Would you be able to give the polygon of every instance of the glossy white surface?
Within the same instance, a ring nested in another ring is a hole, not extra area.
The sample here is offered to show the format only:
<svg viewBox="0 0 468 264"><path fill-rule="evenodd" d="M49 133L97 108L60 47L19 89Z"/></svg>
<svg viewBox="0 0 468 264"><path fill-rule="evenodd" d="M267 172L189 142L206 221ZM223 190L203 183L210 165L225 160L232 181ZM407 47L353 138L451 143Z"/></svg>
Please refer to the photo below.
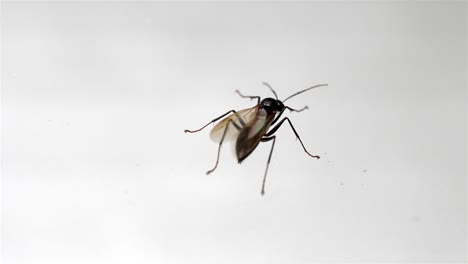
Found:
<svg viewBox="0 0 468 264"><path fill-rule="evenodd" d="M466 195L466 121L466 2L438 3L323 3L127 3L99 2L69 3L61 2L23 3L1 2L2 130L2 263L309 263L313 262L368 263L462 262L467 260ZM308 104L309 111L288 114L309 151L323 157L318 161L307 156L286 123L278 132L264 198L259 194L270 143L263 144L239 166L227 147L223 148L218 169L208 177L204 173L214 165L217 147L209 138L209 130L194 134L184 134L183 129L195 129L229 110L251 107L253 103L233 93L237 89L248 95L272 96L261 81L269 82L281 98L313 85L324 83L330 84L288 100L287 105L298 109Z"/></svg>

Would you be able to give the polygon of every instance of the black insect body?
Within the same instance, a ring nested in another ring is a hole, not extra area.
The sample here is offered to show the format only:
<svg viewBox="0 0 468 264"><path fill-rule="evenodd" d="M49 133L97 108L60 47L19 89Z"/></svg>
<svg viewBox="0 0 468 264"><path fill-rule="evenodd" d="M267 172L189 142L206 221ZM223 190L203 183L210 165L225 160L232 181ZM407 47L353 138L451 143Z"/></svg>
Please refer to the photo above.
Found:
<svg viewBox="0 0 468 264"><path fill-rule="evenodd" d="M263 83L272 91L276 99L270 98L266 98L260 101L260 96L244 96L237 89L236 92L243 98L257 99L257 106L239 111L231 110L224 114L214 119L200 129L194 130L185 130L184 132L194 133L200 131L209 125L228 115L213 128L210 135L215 142L219 143L217 159L214 168L207 172L208 175L217 168L222 144L226 141L235 141L235 153L239 164L253 152L260 142L272 141L272 145L268 159L266 168L262 184L261 194L264 195L265 191L265 183L269 165L273 151L276 138L274 134L282 125L287 120L294 133L301 144L304 150L309 156L319 159L319 156L310 154L304 146L299 136L290 120L286 117L277 123L286 108L292 112L300 112L308 108L307 106L297 110L284 105L285 101L299 94L318 87L327 86L327 84L322 84L314 86L298 92L288 97L282 101L278 100L276 93L267 83ZM271 128L272 124L276 126Z"/></svg>
<svg viewBox="0 0 468 264"><path fill-rule="evenodd" d="M282 103L274 99L270 98L266 98L261 101L259 105L255 115L252 120L248 123L240 130L237 138L235 147L236 151L237 158L239 163L249 156L257 146L268 131L275 117L277 112L281 111L284 107Z"/></svg>

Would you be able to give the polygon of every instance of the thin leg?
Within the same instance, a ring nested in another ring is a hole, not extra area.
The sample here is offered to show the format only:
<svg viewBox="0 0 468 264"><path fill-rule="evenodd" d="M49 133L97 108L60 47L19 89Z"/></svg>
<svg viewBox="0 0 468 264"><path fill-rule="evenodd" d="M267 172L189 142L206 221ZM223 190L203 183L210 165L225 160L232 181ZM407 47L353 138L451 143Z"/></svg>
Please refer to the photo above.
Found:
<svg viewBox="0 0 468 264"><path fill-rule="evenodd" d="M235 110L231 110L226 113L214 119L201 128L196 130L184 130L185 133L190 132L188 133L193 133L198 132L202 130L209 125L213 123L227 115L233 112L233 113L237 113L236 112Z"/></svg>
<svg viewBox="0 0 468 264"><path fill-rule="evenodd" d="M252 100L255 99L257 99L257 106L260 102L260 96L246 96L242 94L241 93L239 90L234 91L241 97L244 98L248 98Z"/></svg>
<svg viewBox="0 0 468 264"><path fill-rule="evenodd" d="M217 167L219 160L221 147L228 129L230 124L232 123L232 120L230 119L227 124L225 128L221 139L219 144L217 157L216 162L214 168L208 171L207 172L206 174L208 175L214 171Z"/></svg>
<svg viewBox="0 0 468 264"><path fill-rule="evenodd" d="M270 137L265 137L261 139L262 142L266 142L272 140L273 140L272 145L269 156L267 163L266 169L265 172L262 183L261 195L263 196L265 193L265 186L266 178L268 170L272 155L275 143L276 137L277 136L272 136Z"/></svg>
<svg viewBox="0 0 468 264"><path fill-rule="evenodd" d="M291 108L288 106L284 107L292 112L302 112L304 110L308 109L308 106L306 106L298 110Z"/></svg>
<svg viewBox="0 0 468 264"><path fill-rule="evenodd" d="M286 107L281 110L281 111L276 117L273 121L271 125L274 125L279 119L282 115L286 108L287 109L291 111L289 112L302 112L304 110L308 109L308 106L306 106L298 110L292 108L288 106L284 106Z"/></svg>
<svg viewBox="0 0 468 264"><path fill-rule="evenodd" d="M284 121L288 121L289 124L297 138L300 142L305 152L310 156L314 158L318 159L321 157L317 155L313 155L309 153L303 144L299 136L291 122L286 116L285 118L281 120L278 124L267 133L266 132L265 136L268 137L274 134L279 128L283 123Z"/></svg>

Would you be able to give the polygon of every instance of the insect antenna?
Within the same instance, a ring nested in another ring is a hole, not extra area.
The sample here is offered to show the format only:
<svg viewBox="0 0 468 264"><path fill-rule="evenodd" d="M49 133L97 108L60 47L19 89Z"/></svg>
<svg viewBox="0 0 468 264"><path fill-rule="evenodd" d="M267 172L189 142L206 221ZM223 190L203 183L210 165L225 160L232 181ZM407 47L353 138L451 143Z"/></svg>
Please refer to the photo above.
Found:
<svg viewBox="0 0 468 264"><path fill-rule="evenodd" d="M273 93L274 94L276 99L278 100L277 94L276 93L273 89L268 83L264 82L261 84L263 84L269 88Z"/></svg>
<svg viewBox="0 0 468 264"><path fill-rule="evenodd" d="M309 90L323 86L328 86L328 84L318 84L320 85L316 85L303 90L296 93L288 97L282 101L283 103L287 100L293 97Z"/></svg>

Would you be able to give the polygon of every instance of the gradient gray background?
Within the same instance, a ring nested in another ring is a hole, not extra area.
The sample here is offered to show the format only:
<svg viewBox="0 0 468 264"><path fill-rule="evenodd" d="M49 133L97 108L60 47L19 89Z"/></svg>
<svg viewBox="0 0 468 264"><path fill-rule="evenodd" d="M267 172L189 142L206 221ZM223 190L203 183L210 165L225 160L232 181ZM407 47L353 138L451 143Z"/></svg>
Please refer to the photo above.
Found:
<svg viewBox="0 0 468 264"><path fill-rule="evenodd" d="M2 263L233 263L388 262L403 263L426 262L463 262L467 260L466 195L467 151L466 68L467 2L435 3L388 2L310 3L115 3L111 2L63 3L1 3L2 144ZM307 157L287 125L278 131L265 197L259 195L270 144L263 144L239 167L227 146L223 149L219 167L211 177L204 174L214 163L218 146L209 140L209 130L196 134L183 134L185 128L195 129L228 110L251 107L253 103L234 94L235 88L252 95L271 96L261 81L268 81L282 98L315 84L328 83L328 87L316 89L288 101L288 105L297 108L308 105L310 109L301 113L287 113L310 151L323 156L319 161Z"/></svg>

